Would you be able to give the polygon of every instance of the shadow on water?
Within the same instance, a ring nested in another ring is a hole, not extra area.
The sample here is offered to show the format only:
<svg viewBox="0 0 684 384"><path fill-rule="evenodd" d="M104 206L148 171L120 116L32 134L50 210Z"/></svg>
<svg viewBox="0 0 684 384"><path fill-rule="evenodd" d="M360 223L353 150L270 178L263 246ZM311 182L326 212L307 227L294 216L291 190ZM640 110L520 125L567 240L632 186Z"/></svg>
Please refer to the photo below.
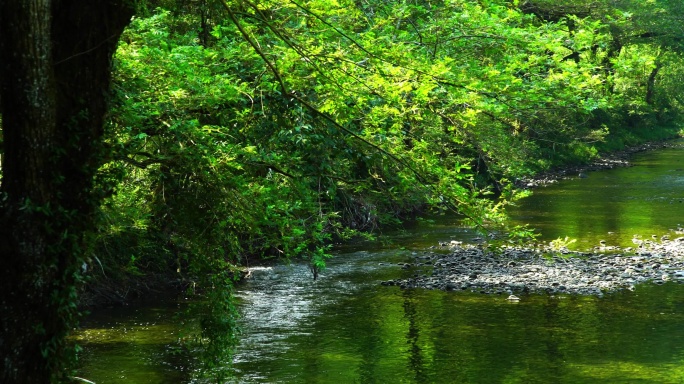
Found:
<svg viewBox="0 0 684 384"><path fill-rule="evenodd" d="M406 268L402 266L439 241L472 240L475 235L454 225L446 218L396 234L392 245L368 247L365 243L342 247L318 280L314 282L307 267L299 264L255 268L251 279L237 289L243 334L233 362L231 383L684 383L684 285L672 283L661 285L640 285L633 291L621 291L601 298L580 296L521 295L520 302L509 302L502 296L467 292L408 290L379 285L380 281L408 277L429 270L429 266ZM684 204L678 201L684 193L684 172L678 171L683 154L674 149L639 155L636 167L591 173L587 179L570 180L535 192L516 212L516 217L540 227L548 240L563 236L579 238L582 247L590 248L603 239L616 245L629 245L634 234L662 236L678 226ZM99 383L163 383L201 382L191 376L190 356L168 349L175 344L177 326L172 319L179 306L174 304L150 306L127 311L99 312L91 316L78 336L85 349L82 376Z"/></svg>
<svg viewBox="0 0 684 384"><path fill-rule="evenodd" d="M153 383L188 382L191 378L190 368L192 359L186 352L178 348L179 326L173 321L175 313L181 309L180 305L169 297L157 303L145 303L131 307L101 309L89 316L82 324L82 328L76 335L75 340L83 349L81 356L82 368L79 375L99 383Z"/></svg>

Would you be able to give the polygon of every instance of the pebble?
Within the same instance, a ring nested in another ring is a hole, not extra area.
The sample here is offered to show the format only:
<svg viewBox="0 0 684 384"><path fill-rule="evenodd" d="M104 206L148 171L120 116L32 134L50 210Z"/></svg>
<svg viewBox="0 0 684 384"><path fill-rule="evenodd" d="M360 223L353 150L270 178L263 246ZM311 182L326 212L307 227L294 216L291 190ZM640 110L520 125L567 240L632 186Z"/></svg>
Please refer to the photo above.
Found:
<svg viewBox="0 0 684 384"><path fill-rule="evenodd" d="M665 240L659 243L653 241L643 242L644 249L636 255L572 252L568 251L560 258L558 252L553 253L549 248L539 245L527 248L515 247L504 247L495 253L481 245L453 244L449 254L429 254L427 263L425 253L420 257L431 272L427 274L419 273L410 278L384 281L381 285L396 286L406 289L413 288L436 289L448 291L468 290L485 294L506 292L510 294L524 292L540 292L602 296L606 293L624 289L633 290L635 284L650 282L661 284L667 281L684 279L684 242ZM402 269L418 264L400 263ZM627 251L618 247L610 247L618 252Z"/></svg>

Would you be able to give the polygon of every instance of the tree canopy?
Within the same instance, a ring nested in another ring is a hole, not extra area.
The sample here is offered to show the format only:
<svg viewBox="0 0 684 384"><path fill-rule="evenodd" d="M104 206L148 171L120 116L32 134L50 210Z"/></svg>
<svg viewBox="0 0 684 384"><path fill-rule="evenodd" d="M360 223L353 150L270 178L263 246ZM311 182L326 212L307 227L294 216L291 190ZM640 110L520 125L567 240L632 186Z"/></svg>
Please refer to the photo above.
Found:
<svg viewBox="0 0 684 384"><path fill-rule="evenodd" d="M20 333L43 335L29 343L44 351L56 339L61 347L70 317L50 331L34 331L66 307L74 315L78 283L86 272L92 288L125 285L154 274L174 277L205 295L200 331L213 342L202 346L218 368L235 337L230 287L241 266L267 258L304 259L317 277L334 242L373 233L426 211L461 215L467 224L513 242L530 237L531 229L507 227L505 208L526 193L515 189L515 180L558 165L590 161L604 151L677 134L682 113L682 5L676 1L500 1L319 1L161 1L132 3L111 1L104 12L75 1L36 2L26 7L3 1L1 12L2 155L0 251L13 267L5 273L3 312L24 308L32 320ZM35 301L19 303L16 298L34 294L33 281L48 281ZM16 317L3 315L3 333L18 326ZM51 302L43 314L29 308ZM43 366L60 352L43 354ZM7 345L10 349L26 340L18 337ZM28 348L18 361L38 352Z"/></svg>

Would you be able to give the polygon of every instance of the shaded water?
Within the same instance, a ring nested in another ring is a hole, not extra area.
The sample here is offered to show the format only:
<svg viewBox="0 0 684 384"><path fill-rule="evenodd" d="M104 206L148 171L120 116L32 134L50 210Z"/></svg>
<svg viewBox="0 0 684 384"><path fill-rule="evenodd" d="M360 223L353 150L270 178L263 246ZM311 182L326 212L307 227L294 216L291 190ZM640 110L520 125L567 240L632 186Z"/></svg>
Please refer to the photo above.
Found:
<svg viewBox="0 0 684 384"><path fill-rule="evenodd" d="M379 285L378 281L410 276L419 271L401 269L399 265L440 240L471 239L474 235L447 222L422 225L394 236L395 246L342 248L318 281L313 281L307 268L299 265L255 269L252 279L238 289L243 332L232 369L235 383L574 383L591 382L684 383L684 285L675 284L638 286L636 290L596 297L528 295L515 304L498 295L401 289ZM547 240L562 236L578 237L581 247L592 247L602 238L610 243L630 245L633 234L660 236L676 228L684 209L684 172L677 170L684 158L684 151L668 149L637 156L635 167L591 173L587 179L573 180L535 191L535 195L525 200L514 216L541 228ZM172 383L193 382L191 357L175 348L178 328L173 317L180 306L172 301L138 308L100 312L89 318L79 336L85 351L81 376L99 383Z"/></svg>
<svg viewBox="0 0 684 384"><path fill-rule="evenodd" d="M189 365L190 360L187 355L183 355L177 345L179 327L174 320L175 314L182 308L171 300L166 300L160 303L140 303L133 307L102 309L86 318L76 336L77 343L85 349L80 358L82 365L79 376L100 383L179 383L188 382L190 378Z"/></svg>

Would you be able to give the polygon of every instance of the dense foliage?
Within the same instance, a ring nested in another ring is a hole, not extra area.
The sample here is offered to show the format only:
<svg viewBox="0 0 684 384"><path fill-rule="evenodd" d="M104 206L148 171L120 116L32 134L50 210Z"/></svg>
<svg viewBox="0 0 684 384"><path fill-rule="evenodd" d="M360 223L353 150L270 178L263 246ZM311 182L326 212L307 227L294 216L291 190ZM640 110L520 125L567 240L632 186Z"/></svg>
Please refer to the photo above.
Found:
<svg viewBox="0 0 684 384"><path fill-rule="evenodd" d="M233 317L228 288L243 266L263 257L300 258L310 263L314 277L325 264L332 242L366 234L429 210L463 215L467 225L507 233L513 241L530 235L529 229L505 227L505 207L523 195L511 186L516 179L563 163L589 161L601 151L675 135L684 100L680 85L684 76L680 2L674 0L593 2L588 0L556 1L336 1L304 0L268 1L231 0L190 2L162 0L145 4L122 37L115 60L113 97L106 132L108 159L96 182L102 193L111 195L101 206L99 225L87 263L96 285L120 284L134 277L176 274L180 283L205 294L212 310L203 322L204 336L224 335L222 345L233 343ZM206 352L218 356L211 343Z"/></svg>
<svg viewBox="0 0 684 384"><path fill-rule="evenodd" d="M170 4L140 13L127 31L117 53L114 106L109 130L112 159L106 170L122 180L103 212L109 226L103 226L100 244L130 270L150 264L163 270L170 264L180 268L197 255L212 255L231 264L245 263L249 256L305 257L316 268L322 266L330 241L373 229L429 207L455 210L479 226L503 223L503 206L516 199L508 184L515 179L564 162L591 160L604 146L626 144L672 134L681 105L678 83L682 73L678 40L666 33L674 25L659 20L657 39L626 38L643 33L652 9L638 2L604 6L598 11L593 3L575 2L573 7L541 2L511 3L450 1L437 3L265 2L188 5Z"/></svg>
<svg viewBox="0 0 684 384"><path fill-rule="evenodd" d="M187 4L161 3L140 13L123 36L116 58L114 100L108 132L112 159L103 172L116 192L104 205L96 252L101 274L117 280L133 275L176 270L182 281L213 292L217 286L229 286L239 267L261 257L303 258L309 262L315 275L324 264L332 241L366 233L426 209L451 210L464 216L472 226L503 229L506 206L520 195L511 188L511 181L558 164L591 160L601 150L673 135L681 110L681 47L672 21L649 19L654 7L665 7L668 3L625 2L602 6L578 1L571 7L543 1L518 4L500 1L388 2L313 1L253 2L245 1ZM530 234L525 228L507 229L515 237ZM230 311L226 296L218 294L223 309ZM222 326L231 329L230 314Z"/></svg>

